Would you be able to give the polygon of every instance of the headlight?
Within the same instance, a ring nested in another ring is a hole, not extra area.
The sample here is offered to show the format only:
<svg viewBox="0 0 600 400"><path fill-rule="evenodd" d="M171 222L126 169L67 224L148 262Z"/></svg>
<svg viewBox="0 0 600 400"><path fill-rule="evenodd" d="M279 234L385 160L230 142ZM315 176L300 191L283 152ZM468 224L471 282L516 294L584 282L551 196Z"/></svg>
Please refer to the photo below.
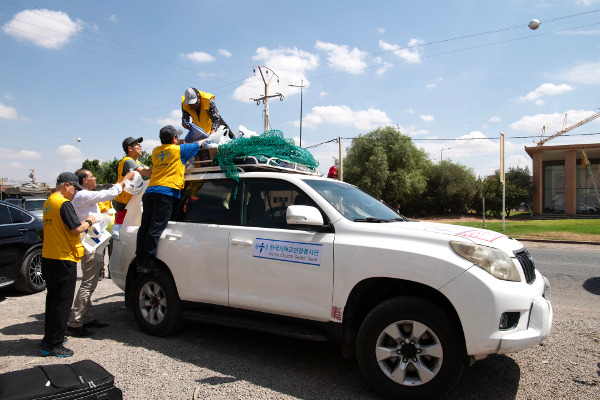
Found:
<svg viewBox="0 0 600 400"><path fill-rule="evenodd" d="M463 242L451 241L450 245L454 252L460 256L470 261L493 276L498 279L510 281L520 282L521 278L517 269L511 257L499 250L490 247Z"/></svg>

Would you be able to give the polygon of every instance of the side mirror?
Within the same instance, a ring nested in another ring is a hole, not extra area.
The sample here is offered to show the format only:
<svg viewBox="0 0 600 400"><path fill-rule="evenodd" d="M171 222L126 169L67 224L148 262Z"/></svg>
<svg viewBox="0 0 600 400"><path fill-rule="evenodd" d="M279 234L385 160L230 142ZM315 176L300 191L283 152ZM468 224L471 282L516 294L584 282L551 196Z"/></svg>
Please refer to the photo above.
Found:
<svg viewBox="0 0 600 400"><path fill-rule="evenodd" d="M301 225L322 226L324 223L323 218L321 214L317 208L311 206L297 205L292 205L287 207L286 215L287 225Z"/></svg>

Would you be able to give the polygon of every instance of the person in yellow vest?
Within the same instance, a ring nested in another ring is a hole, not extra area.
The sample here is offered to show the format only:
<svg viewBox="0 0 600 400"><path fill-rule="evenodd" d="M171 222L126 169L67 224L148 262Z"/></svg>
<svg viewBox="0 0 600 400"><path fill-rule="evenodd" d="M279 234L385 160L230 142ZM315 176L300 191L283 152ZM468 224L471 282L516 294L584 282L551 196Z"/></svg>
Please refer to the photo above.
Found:
<svg viewBox="0 0 600 400"><path fill-rule="evenodd" d="M95 221L94 215L88 215L84 222L80 221L71 202L76 192L83 189L76 175L70 172L63 172L58 176L55 191L45 202L43 208L43 229L44 233L42 255L42 275L47 285L45 313L45 329L40 351L43 356L68 357L74 355L72 350L64 347L64 337L75 292L77 273L77 262L83 257L84 249L80 239L80 234L88 229Z"/></svg>
<svg viewBox="0 0 600 400"><path fill-rule="evenodd" d="M141 143L143 140L142 136L138 138L130 137L123 140L122 147L126 155L121 159L118 165L118 178L116 183L120 183L124 178L125 175L131 170L139 172L143 176L149 178L153 169L144 165L137 160L142 155L142 148ZM125 191L122 191L112 202L113 207L117 213L125 210L126 206L131 198L133 196Z"/></svg>
<svg viewBox="0 0 600 400"><path fill-rule="evenodd" d="M199 91L195 88L191 87L186 90L181 102L182 112L182 126L189 131L184 140L185 143L191 143L205 138L216 131L220 124L229 130L231 138L231 130L220 115L214 101L215 96L209 93Z"/></svg>
<svg viewBox="0 0 600 400"><path fill-rule="evenodd" d="M174 203L180 198L184 183L184 174L186 162L198 154L201 141L187 144L180 144L179 135L183 132L169 125L160 129L160 137L161 145L155 148L152 153L153 168L149 184L142 197L143 207L140 227L137 234L136 253L136 261L139 272L150 272L158 268L156 261L156 254L159 238L166 227L170 217Z"/></svg>

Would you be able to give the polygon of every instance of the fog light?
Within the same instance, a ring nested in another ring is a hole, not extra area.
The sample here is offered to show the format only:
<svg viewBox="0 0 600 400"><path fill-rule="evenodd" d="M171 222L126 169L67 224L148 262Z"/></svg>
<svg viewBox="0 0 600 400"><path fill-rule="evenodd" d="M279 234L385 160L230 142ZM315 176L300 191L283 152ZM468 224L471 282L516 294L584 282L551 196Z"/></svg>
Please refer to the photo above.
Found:
<svg viewBox="0 0 600 400"><path fill-rule="evenodd" d="M503 313L500 318L499 329L506 329L506 328L508 324L508 316L505 314L507 313Z"/></svg>
<svg viewBox="0 0 600 400"><path fill-rule="evenodd" d="M506 330L515 328L517 325L519 320L520 314L519 312L507 312L505 313L504 313L500 316L499 327L500 330Z"/></svg>

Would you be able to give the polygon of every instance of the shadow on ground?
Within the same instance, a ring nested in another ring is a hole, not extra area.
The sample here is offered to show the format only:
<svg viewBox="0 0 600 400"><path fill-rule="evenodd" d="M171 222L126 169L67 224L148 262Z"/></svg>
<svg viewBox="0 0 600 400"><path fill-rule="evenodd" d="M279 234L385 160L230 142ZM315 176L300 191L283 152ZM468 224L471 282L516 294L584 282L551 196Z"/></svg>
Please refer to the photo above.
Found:
<svg viewBox="0 0 600 400"><path fill-rule="evenodd" d="M104 303L94 306L94 313L99 320L110 321L110 327L98 331L86 340L99 341L109 339L132 347L143 348L163 354L168 357L216 372L214 377L197 377L197 386L217 386L241 380L281 393L303 399L376 399L381 398L366 384L354 360L344 360L338 344L304 341L263 333L197 323L189 323L177 334L164 338L148 336L140 331L135 322L132 314L125 311L122 293L103 298ZM466 370L458 384L444 399L515 399L520 379L520 367L510 356L494 355L478 362ZM4 340L0 349L0 355L27 356L37 355L40 341L31 339L16 340ZM40 335L43 331L43 314L32 314L36 321L4 327L0 331L5 336L28 335ZM115 355L114 363L119 363L119 355ZM164 345L169 340L169 346ZM110 370L110 365L104 366Z"/></svg>

